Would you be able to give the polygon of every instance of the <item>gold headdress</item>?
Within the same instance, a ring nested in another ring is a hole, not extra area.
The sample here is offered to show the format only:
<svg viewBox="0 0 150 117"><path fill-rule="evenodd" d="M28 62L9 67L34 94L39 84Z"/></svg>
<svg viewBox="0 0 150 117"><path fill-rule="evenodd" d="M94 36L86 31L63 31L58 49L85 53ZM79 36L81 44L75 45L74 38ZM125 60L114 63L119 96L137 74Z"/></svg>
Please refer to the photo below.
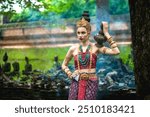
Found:
<svg viewBox="0 0 150 117"><path fill-rule="evenodd" d="M76 25L78 27L76 28L80 27L84 27L88 30L86 31L89 31L90 33L91 29L90 23L83 18L82 19L78 21Z"/></svg>

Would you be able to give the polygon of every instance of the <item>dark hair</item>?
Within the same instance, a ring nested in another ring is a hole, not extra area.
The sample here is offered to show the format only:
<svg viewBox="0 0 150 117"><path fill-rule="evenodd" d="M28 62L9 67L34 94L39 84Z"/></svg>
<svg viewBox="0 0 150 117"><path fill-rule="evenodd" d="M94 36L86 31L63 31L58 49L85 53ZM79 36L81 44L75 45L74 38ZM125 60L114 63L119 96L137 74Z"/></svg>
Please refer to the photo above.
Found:
<svg viewBox="0 0 150 117"><path fill-rule="evenodd" d="M90 22L90 18L89 11L83 11L81 19L84 18L86 21Z"/></svg>

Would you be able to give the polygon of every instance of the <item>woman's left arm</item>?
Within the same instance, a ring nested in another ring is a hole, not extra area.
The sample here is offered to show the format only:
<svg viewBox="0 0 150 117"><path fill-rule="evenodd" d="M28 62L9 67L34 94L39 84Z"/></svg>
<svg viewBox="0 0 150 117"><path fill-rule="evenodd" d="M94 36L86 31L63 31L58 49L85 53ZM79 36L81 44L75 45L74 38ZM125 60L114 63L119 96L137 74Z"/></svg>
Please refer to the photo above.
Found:
<svg viewBox="0 0 150 117"><path fill-rule="evenodd" d="M102 22L103 26L103 32L105 37L111 48L106 47L104 46L100 48L99 49L100 52L105 54L109 54L116 55L120 53L120 51L115 41L113 41L113 40L109 33L108 32L108 23L106 22Z"/></svg>

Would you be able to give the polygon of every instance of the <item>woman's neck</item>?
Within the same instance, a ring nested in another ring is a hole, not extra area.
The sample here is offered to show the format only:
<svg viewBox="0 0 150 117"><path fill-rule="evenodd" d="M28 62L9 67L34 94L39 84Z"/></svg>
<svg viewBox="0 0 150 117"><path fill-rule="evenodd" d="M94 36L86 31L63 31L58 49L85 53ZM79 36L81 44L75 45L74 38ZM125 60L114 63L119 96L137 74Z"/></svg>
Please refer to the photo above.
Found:
<svg viewBox="0 0 150 117"><path fill-rule="evenodd" d="M89 45L90 43L90 41L88 40L85 42L81 42L80 45L82 45L84 47Z"/></svg>

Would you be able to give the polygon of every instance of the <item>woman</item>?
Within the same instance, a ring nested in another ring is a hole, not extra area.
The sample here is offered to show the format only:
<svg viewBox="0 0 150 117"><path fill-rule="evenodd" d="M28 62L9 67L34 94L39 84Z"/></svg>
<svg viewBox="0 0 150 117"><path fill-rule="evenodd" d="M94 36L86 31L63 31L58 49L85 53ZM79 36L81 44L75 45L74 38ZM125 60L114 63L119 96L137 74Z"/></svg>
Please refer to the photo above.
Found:
<svg viewBox="0 0 150 117"><path fill-rule="evenodd" d="M89 38L91 30L91 27L89 22L83 18L82 19L78 21L76 25L77 29L77 38L78 38L80 43L76 45L74 45L69 49L68 53L67 53L62 65L62 68L64 71L72 81L71 83L69 95L69 99L76 100L74 99L83 100L92 100L96 99L96 96L98 88L98 79L96 76L96 71L95 66L96 68L97 55L100 53L110 54L114 54L115 55L120 53L120 52L115 41L113 41L111 36L109 35L108 30L108 26L107 22L102 22L103 28L103 32L102 32L105 38L108 42L109 43L111 48L106 47L101 45L99 41L100 40L97 40L97 44L90 42ZM69 70L68 65L69 61L73 58L74 58L75 68L76 69L73 73Z"/></svg>

